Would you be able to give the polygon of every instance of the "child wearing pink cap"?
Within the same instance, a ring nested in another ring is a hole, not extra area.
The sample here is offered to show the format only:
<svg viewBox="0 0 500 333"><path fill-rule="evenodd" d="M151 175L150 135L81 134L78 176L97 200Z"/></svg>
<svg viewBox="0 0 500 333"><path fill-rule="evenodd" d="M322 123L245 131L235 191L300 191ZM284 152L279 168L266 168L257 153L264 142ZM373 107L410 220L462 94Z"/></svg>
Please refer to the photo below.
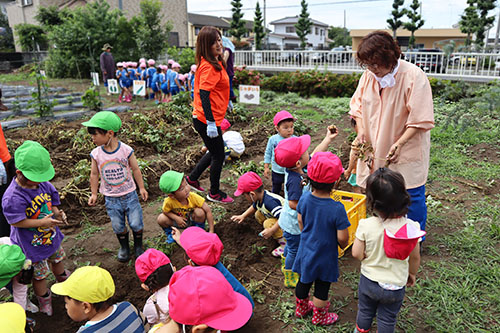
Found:
<svg viewBox="0 0 500 333"><path fill-rule="evenodd" d="M252 307L249 301L238 293L233 291L229 284L215 268L208 266L193 267L187 266L173 274L171 281L169 297L171 321L159 329L156 333L173 332L195 332L214 333L222 331L233 331L239 329L248 322L252 315ZM186 325L193 326L186 329Z"/></svg>
<svg viewBox="0 0 500 333"><path fill-rule="evenodd" d="M149 323L157 328L163 326L162 322L168 318L169 306L168 300L169 288L169 282L175 270L171 263L170 259L162 252L155 249L148 249L136 259L135 266L136 273L141 282L141 287L148 292L153 292L144 305L143 313Z"/></svg>
<svg viewBox="0 0 500 333"><path fill-rule="evenodd" d="M380 168L368 177L366 187L367 207L371 209L375 216L360 220L352 250L352 256L361 261L361 272L358 291L358 309L355 332L368 332L371 328L373 317L377 314L377 327L379 332L394 332L398 313L402 305L405 293L405 286L411 287L415 285L416 277L420 263L420 250L419 241L426 232L420 230L420 224L406 217L411 199L406 189L404 177L398 172L385 168Z"/></svg>
<svg viewBox="0 0 500 333"><path fill-rule="evenodd" d="M283 284L287 287L295 287L298 281L299 276L292 269L300 242L301 229L299 223L296 210L298 202L301 197L303 192L309 191L309 186L304 186L303 181L306 175L304 171L309 161L309 154L307 151L310 145L311 140L309 135L305 135L298 137L291 137L280 141L274 150L275 160L277 164L285 168L285 204L283 208L278 221L279 225L282 230L287 243L285 247L285 259L282 269L285 279ZM313 153L327 150L328 146L337 135L337 132L333 133L327 129L327 134L321 143L315 149Z"/></svg>
<svg viewBox="0 0 500 333"><path fill-rule="evenodd" d="M194 84L195 74L197 67L194 63L193 65L191 65L189 74L188 79L188 91L190 91L191 97L192 100L194 96Z"/></svg>
<svg viewBox="0 0 500 333"><path fill-rule="evenodd" d="M203 229L195 227L189 227L181 234L177 228L173 227L172 235L175 241L186 251L186 255L189 257L188 262L191 266L212 266L218 270L222 274L232 287L234 291L247 298L251 304L253 309L254 305L252 297L242 284L234 277L220 261L220 258L224 247L218 235L214 233L208 233Z"/></svg>
<svg viewBox="0 0 500 333"><path fill-rule="evenodd" d="M156 74L155 62L153 59L149 59L148 62L148 67L146 71L145 72L145 76L144 78L146 82L146 86L148 90L148 93L149 99L154 99L155 95L153 89L152 90L153 83L153 79L155 72Z"/></svg>
<svg viewBox="0 0 500 333"><path fill-rule="evenodd" d="M297 207L299 225L302 231L299 246L292 270L300 275L300 279L296 286L295 292L296 296L296 317L302 317L313 311L312 323L316 325L327 325L332 324L338 320L338 315L334 313L328 313L329 306L328 295L330 284L337 281L339 275L338 264L338 245L343 248L347 246L349 235L347 229L350 225L345 209L342 203L333 200L330 196L332 189L344 171L340 159L330 152L317 152L312 157L308 165L308 179L313 191L304 193L301 197ZM313 283L315 287L313 301L309 301L309 292Z"/></svg>
<svg viewBox="0 0 500 333"><path fill-rule="evenodd" d="M178 74L180 70L180 64L176 63L173 63L171 73L169 74L170 86L170 92L171 96L173 96L179 93L181 85L179 81L179 74Z"/></svg>
<svg viewBox="0 0 500 333"><path fill-rule="evenodd" d="M263 225L264 229L259 235L267 239L272 236L278 242L279 246L271 252L274 257L279 257L283 254L286 243L283 233L279 226L278 221L285 200L280 196L274 193L264 190L263 184L261 178L254 172L247 172L238 179L237 189L234 193L235 197L243 194L246 199L252 204L243 214L232 216L230 220L241 223L250 215L255 214L255 218L259 223Z"/></svg>
<svg viewBox="0 0 500 333"><path fill-rule="evenodd" d="M294 122L295 118L287 111L283 110L275 114L273 121L277 134L272 135L268 140L264 157L264 176L269 179L269 163L271 166L272 192L279 195L281 192L284 181L285 173L285 169L276 163L274 156L274 150L280 141L293 136L294 130Z"/></svg>

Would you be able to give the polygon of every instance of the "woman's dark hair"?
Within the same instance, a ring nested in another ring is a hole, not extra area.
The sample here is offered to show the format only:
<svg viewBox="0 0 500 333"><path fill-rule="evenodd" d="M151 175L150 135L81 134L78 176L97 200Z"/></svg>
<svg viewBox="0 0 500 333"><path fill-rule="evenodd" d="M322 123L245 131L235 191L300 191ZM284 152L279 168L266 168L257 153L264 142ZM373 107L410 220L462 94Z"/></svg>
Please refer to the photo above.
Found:
<svg viewBox="0 0 500 333"><path fill-rule="evenodd" d="M89 134L94 135L98 133L102 135L105 135L108 131L101 128L93 127L87 127L88 131ZM117 136L117 132L114 132L114 136L116 137Z"/></svg>
<svg viewBox="0 0 500 333"><path fill-rule="evenodd" d="M154 272L150 274L144 283L148 288L154 292L164 287L169 284L170 279L174 272L170 264L166 264L157 268Z"/></svg>
<svg viewBox="0 0 500 333"><path fill-rule="evenodd" d="M335 182L333 183L323 183L317 182L309 178L308 181L312 188L323 192L331 192L335 184Z"/></svg>
<svg viewBox="0 0 500 333"><path fill-rule="evenodd" d="M217 71L221 71L223 69L218 62L221 61L225 69L226 64L221 54L217 58L213 56L211 49L212 45L216 42L218 38L222 38L221 34L215 27L211 26L204 26L200 31L197 38L196 47L196 64L199 66L202 57L212 65Z"/></svg>
<svg viewBox="0 0 500 333"><path fill-rule="evenodd" d="M397 65L398 60L401 56L401 51L399 46L390 34L384 31L375 31L363 37L359 46L356 57L358 62L361 66L374 64L392 69Z"/></svg>
<svg viewBox="0 0 500 333"><path fill-rule="evenodd" d="M368 177L366 188L367 206L381 218L384 220L390 218L394 218L403 216L408 212L408 208L410 204L410 196L406 190L404 178L399 172L393 171L387 168L380 168Z"/></svg>

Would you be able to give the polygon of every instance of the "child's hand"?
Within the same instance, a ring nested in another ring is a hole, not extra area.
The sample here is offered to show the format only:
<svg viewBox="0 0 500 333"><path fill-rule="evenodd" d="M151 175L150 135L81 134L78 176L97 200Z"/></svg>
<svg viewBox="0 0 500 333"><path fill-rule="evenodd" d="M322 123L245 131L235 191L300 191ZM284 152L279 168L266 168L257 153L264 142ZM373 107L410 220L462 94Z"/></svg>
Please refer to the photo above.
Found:
<svg viewBox="0 0 500 333"><path fill-rule="evenodd" d="M63 210L59 210L59 217L61 221L67 225L68 225L67 218L67 217L64 211Z"/></svg>
<svg viewBox="0 0 500 333"><path fill-rule="evenodd" d="M344 177L347 181L348 180L351 174L351 171L348 169L347 168L344 172Z"/></svg>
<svg viewBox="0 0 500 333"><path fill-rule="evenodd" d="M231 217L231 220L237 222L239 224L243 222L245 218L243 215L235 215Z"/></svg>
<svg viewBox="0 0 500 333"><path fill-rule="evenodd" d="M182 228L186 228L188 225L187 226L187 221L186 219L182 217L178 217L176 220L177 224Z"/></svg>
<svg viewBox="0 0 500 333"><path fill-rule="evenodd" d="M172 227L172 237L176 242L176 243L180 244L180 239L181 233L176 227Z"/></svg>
<svg viewBox="0 0 500 333"><path fill-rule="evenodd" d="M97 198L97 194L92 194L89 199L88 201L88 205L91 206L95 206L97 202L98 196Z"/></svg>
<svg viewBox="0 0 500 333"><path fill-rule="evenodd" d="M406 286L411 287L413 287L415 285L416 281L416 275L410 273L408 277L407 283Z"/></svg>
<svg viewBox="0 0 500 333"><path fill-rule="evenodd" d="M267 228L263 230L260 234L263 238L267 239L271 237L273 233L270 228Z"/></svg>
<svg viewBox="0 0 500 333"><path fill-rule="evenodd" d="M264 168L264 177L269 178L270 174L269 166L265 165Z"/></svg>
<svg viewBox="0 0 500 333"><path fill-rule="evenodd" d="M334 139L338 134L338 131L335 126L335 131L331 130L332 125L328 127L327 130L326 134L325 139L329 139L330 141Z"/></svg>
<svg viewBox="0 0 500 333"><path fill-rule="evenodd" d="M143 200L143 201L147 201L148 197L148 193L146 189L145 188L141 188L143 189L140 189L140 193Z"/></svg>
<svg viewBox="0 0 500 333"><path fill-rule="evenodd" d="M45 217L39 220L40 224L40 227L51 228L55 227L63 223L62 221L58 220L53 218L54 214L53 212Z"/></svg>

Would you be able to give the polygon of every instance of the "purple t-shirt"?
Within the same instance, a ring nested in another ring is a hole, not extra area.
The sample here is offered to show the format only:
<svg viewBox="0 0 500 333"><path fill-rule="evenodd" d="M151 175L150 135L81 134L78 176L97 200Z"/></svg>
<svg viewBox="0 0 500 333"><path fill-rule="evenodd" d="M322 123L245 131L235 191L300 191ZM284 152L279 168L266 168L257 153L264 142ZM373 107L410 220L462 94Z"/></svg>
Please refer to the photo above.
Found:
<svg viewBox="0 0 500 333"><path fill-rule="evenodd" d="M26 257L34 262L38 262L49 258L59 247L64 237L58 227L52 228L20 228L13 225L25 219L40 219L52 213L52 205L56 206L60 205L60 200L58 192L50 182L46 182L40 183L37 189L27 189L19 186L14 178L4 194L2 201L3 213L8 222L11 226L11 233L10 237L13 244L20 246Z"/></svg>

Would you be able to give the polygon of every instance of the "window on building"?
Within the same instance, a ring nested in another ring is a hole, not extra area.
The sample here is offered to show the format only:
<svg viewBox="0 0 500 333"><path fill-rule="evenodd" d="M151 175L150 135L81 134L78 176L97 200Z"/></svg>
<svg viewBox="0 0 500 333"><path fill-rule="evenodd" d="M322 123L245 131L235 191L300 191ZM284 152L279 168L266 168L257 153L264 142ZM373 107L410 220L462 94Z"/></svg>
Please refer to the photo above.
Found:
<svg viewBox="0 0 500 333"><path fill-rule="evenodd" d="M24 6L28 6L33 4L33 0L21 0L21 5Z"/></svg>
<svg viewBox="0 0 500 333"><path fill-rule="evenodd" d="M286 33L295 33L295 27L293 26L287 26L286 29Z"/></svg>
<svg viewBox="0 0 500 333"><path fill-rule="evenodd" d="M196 27L195 28L195 35L198 35L201 29L202 28Z"/></svg>
<svg viewBox="0 0 500 333"><path fill-rule="evenodd" d="M324 29L321 29L320 32L320 36L324 36Z"/></svg>
<svg viewBox="0 0 500 333"><path fill-rule="evenodd" d="M318 35L319 32L317 31L319 30L318 27L315 27L315 35Z"/></svg>

